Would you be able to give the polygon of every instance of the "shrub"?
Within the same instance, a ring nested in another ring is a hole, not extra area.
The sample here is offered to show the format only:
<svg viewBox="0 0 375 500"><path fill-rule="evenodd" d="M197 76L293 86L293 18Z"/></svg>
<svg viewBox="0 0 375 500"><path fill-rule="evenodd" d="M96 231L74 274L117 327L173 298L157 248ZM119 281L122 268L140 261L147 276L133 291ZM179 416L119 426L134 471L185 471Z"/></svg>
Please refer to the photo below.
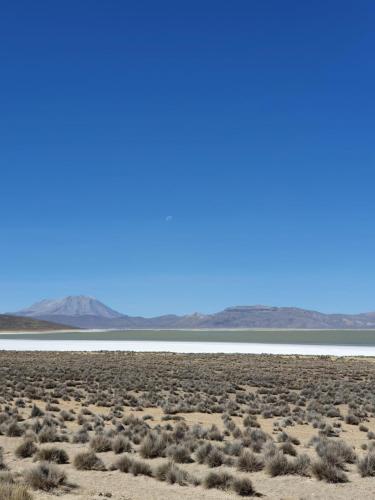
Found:
<svg viewBox="0 0 375 500"><path fill-rule="evenodd" d="M252 415L248 415L244 417L243 422L244 427L255 427L259 428L260 426L256 419L256 416Z"/></svg>
<svg viewBox="0 0 375 500"><path fill-rule="evenodd" d="M360 420L356 415L352 414L348 414L345 418L345 422L350 425L358 425L360 421Z"/></svg>
<svg viewBox="0 0 375 500"><path fill-rule="evenodd" d="M327 417L341 417L340 412L337 408L333 407L331 408L329 408L326 412Z"/></svg>
<svg viewBox="0 0 375 500"><path fill-rule="evenodd" d="M264 462L259 458L252 452L247 450L244 450L238 459L237 464L237 470L245 472L255 472L264 469Z"/></svg>
<svg viewBox="0 0 375 500"><path fill-rule="evenodd" d="M50 448L44 448L39 450L35 456L35 460L43 461L52 462L59 464L67 464L69 461L69 457L65 450L60 448L52 447Z"/></svg>
<svg viewBox="0 0 375 500"><path fill-rule="evenodd" d="M166 481L166 475L172 463L170 462L169 462L161 464L159 467L158 466L155 472L155 478L159 480L160 481Z"/></svg>
<svg viewBox="0 0 375 500"><path fill-rule="evenodd" d="M143 475L148 476L152 476L152 471L150 466L145 462L137 460L134 460L131 467L130 471L134 476Z"/></svg>
<svg viewBox="0 0 375 500"><path fill-rule="evenodd" d="M38 440L40 443L53 442L59 441L59 439L55 426L43 426L41 430L39 431L38 436Z"/></svg>
<svg viewBox="0 0 375 500"><path fill-rule="evenodd" d="M132 465L134 460L131 458L125 455L124 455L115 463L114 468L119 470L122 472L126 473L130 472Z"/></svg>
<svg viewBox="0 0 375 500"><path fill-rule="evenodd" d="M27 490L25 486L16 484L12 484L8 482L0 482L0 500L32 500L33 498L31 494Z"/></svg>
<svg viewBox="0 0 375 500"><path fill-rule="evenodd" d="M301 444L301 443L300 439L294 436L289 436L289 439L292 443L293 444L297 446ZM303 420L299 418L297 418L296 421L296 423L302 424L303 422Z"/></svg>
<svg viewBox="0 0 375 500"><path fill-rule="evenodd" d="M266 463L266 469L269 474L273 477L288 474L290 469L289 468L289 463L285 455L280 452L278 452L269 458Z"/></svg>
<svg viewBox="0 0 375 500"><path fill-rule="evenodd" d="M273 442L269 441L269 442L265 444L264 448L263 453L264 458L266 461L277 454L278 453L280 453L277 447L276 446Z"/></svg>
<svg viewBox="0 0 375 500"><path fill-rule="evenodd" d="M336 437L338 436L338 432L329 424L325 424L324 427L319 430L319 434L322 436L332 437Z"/></svg>
<svg viewBox="0 0 375 500"><path fill-rule="evenodd" d="M329 483L344 483L348 482L348 478L344 471L331 463L330 463L323 459L315 462L312 465L312 471L315 477L319 480L324 480Z"/></svg>
<svg viewBox="0 0 375 500"><path fill-rule="evenodd" d="M44 415L44 413L39 407L34 404L33 404L31 412L31 418L40 417Z"/></svg>
<svg viewBox="0 0 375 500"><path fill-rule="evenodd" d="M123 453L126 452L131 452L132 448L131 444L128 439L127 440L124 436L118 435L112 442L112 451L117 454Z"/></svg>
<svg viewBox="0 0 375 500"><path fill-rule="evenodd" d="M0 471L5 470L7 470L7 467L4 462L3 453L3 449L0 445Z"/></svg>
<svg viewBox="0 0 375 500"><path fill-rule="evenodd" d="M301 454L296 457L292 462L289 462L289 473L292 474L309 477L310 473L311 461L308 455L304 454Z"/></svg>
<svg viewBox="0 0 375 500"><path fill-rule="evenodd" d="M61 417L63 421L73 421L75 420L75 416L70 412L65 410L62 410L60 413L60 417Z"/></svg>
<svg viewBox="0 0 375 500"><path fill-rule="evenodd" d="M171 458L177 463L189 463L193 462L190 455L190 451L186 446L182 445L173 445L169 447L168 447L166 452L167 456Z"/></svg>
<svg viewBox="0 0 375 500"><path fill-rule="evenodd" d="M233 480L233 476L231 474L224 472L211 472L204 478L204 486L208 489L214 488L219 489L226 490L230 488L232 484Z"/></svg>
<svg viewBox="0 0 375 500"><path fill-rule="evenodd" d="M198 448L195 454L198 463L203 464L205 461L207 457L212 450L213 449L213 445L210 443L204 443Z"/></svg>
<svg viewBox="0 0 375 500"><path fill-rule="evenodd" d="M106 452L111 451L112 447L112 440L109 438L103 435L97 435L92 438L90 442L90 447L96 452Z"/></svg>
<svg viewBox="0 0 375 500"><path fill-rule="evenodd" d="M214 447L210 452L207 457L206 456L205 462L208 466L212 468L222 466L225 462L225 457L224 453L220 450L218 448Z"/></svg>
<svg viewBox="0 0 375 500"><path fill-rule="evenodd" d="M277 437L277 442L282 443L280 442L285 442L289 440L289 438L288 434L284 431L280 433Z"/></svg>
<svg viewBox="0 0 375 500"><path fill-rule="evenodd" d="M324 438L325 439L320 439L316 447L316 451L320 458L329 463L338 467L343 468L343 463L355 463L356 459L356 455L353 449L348 445L344 442L340 440L334 441Z"/></svg>
<svg viewBox="0 0 375 500"><path fill-rule="evenodd" d="M55 466L50 464L46 462L38 465L27 471L25 478L26 483L30 485L34 489L38 489L46 491L49 491L63 485L66 480L66 474L61 470Z"/></svg>
<svg viewBox="0 0 375 500"><path fill-rule="evenodd" d="M252 496L256 493L253 487L253 485L250 479L246 478L237 478L233 480L232 487L235 492L240 496Z"/></svg>
<svg viewBox="0 0 375 500"><path fill-rule="evenodd" d="M358 469L362 477L374 477L375 475L375 453L373 452L369 452L363 459L359 460L358 465Z"/></svg>
<svg viewBox="0 0 375 500"><path fill-rule="evenodd" d="M13 484L15 482L13 476L11 472L7 471L1 471L0 474L0 483L4 482L8 483L12 483Z"/></svg>
<svg viewBox="0 0 375 500"><path fill-rule="evenodd" d="M162 465L157 468L155 476L159 480L168 482L170 484L178 484L181 486L187 485L190 481L189 474L185 471L180 468L172 462L167 463Z"/></svg>
<svg viewBox="0 0 375 500"><path fill-rule="evenodd" d="M224 447L223 449L224 453L225 453L232 456L240 456L241 453L243 449L243 445L241 441L235 441L231 442L227 442Z"/></svg>
<svg viewBox="0 0 375 500"><path fill-rule="evenodd" d="M25 458L30 457L34 455L38 449L34 442L30 439L28 439L24 441L15 449L15 455L19 458Z"/></svg>
<svg viewBox="0 0 375 500"><path fill-rule="evenodd" d="M24 434L24 430L16 421L14 422L13 422L7 427L6 434L9 437L18 437L23 435Z"/></svg>
<svg viewBox="0 0 375 500"><path fill-rule="evenodd" d="M52 403L47 403L46 407L46 411L53 412L59 412L60 410L60 408L56 405L50 404Z"/></svg>
<svg viewBox="0 0 375 500"><path fill-rule="evenodd" d="M149 433L143 440L140 447L139 451L140 455L144 458L152 458L161 457L165 456L166 443L166 439L162 435L155 433Z"/></svg>
<svg viewBox="0 0 375 500"><path fill-rule="evenodd" d="M90 440L88 432L85 430L83 429L78 431L73 435L72 440L73 443L86 443Z"/></svg>
<svg viewBox="0 0 375 500"><path fill-rule="evenodd" d="M95 455L94 451L86 451L88 452L83 452L76 455L73 462L76 469L81 470L87 470L106 471L105 467L101 459Z"/></svg>
<svg viewBox="0 0 375 500"><path fill-rule="evenodd" d="M252 441L259 441L266 442L267 440L267 434L263 431L260 429L252 429L250 433L250 437Z"/></svg>
<svg viewBox="0 0 375 500"><path fill-rule="evenodd" d="M222 433L220 431L217 426L213 424L207 434L207 438L211 440L222 441L223 441L224 437Z"/></svg>
<svg viewBox="0 0 375 500"><path fill-rule="evenodd" d="M280 446L280 450L285 454L293 456L297 456L297 452L293 445L290 441L287 441L281 444L283 445Z"/></svg>

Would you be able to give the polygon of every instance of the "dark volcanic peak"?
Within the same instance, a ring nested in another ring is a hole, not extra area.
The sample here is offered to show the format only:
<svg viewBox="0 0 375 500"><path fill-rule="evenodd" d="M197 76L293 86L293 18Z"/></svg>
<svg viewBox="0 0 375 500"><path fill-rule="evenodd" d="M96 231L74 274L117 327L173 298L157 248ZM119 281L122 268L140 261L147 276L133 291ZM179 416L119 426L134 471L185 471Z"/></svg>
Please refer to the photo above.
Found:
<svg viewBox="0 0 375 500"><path fill-rule="evenodd" d="M123 315L106 306L101 302L94 298L81 295L79 296L69 296L61 299L43 300L34 304L29 308L19 311L17 314L24 316L36 317L67 316L75 317L84 316L92 316L110 319L119 318Z"/></svg>

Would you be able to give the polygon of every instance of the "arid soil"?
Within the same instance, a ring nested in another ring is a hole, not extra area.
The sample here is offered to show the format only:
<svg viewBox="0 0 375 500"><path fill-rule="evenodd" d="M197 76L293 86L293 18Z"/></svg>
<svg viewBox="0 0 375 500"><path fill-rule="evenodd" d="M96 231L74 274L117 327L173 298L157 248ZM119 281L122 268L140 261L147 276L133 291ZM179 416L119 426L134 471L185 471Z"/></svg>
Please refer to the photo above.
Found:
<svg viewBox="0 0 375 500"><path fill-rule="evenodd" d="M250 496L274 499L348 499L375 498L375 364L372 359L238 355L186 355L155 353L102 352L98 353L0 352L0 500L18 500L63 498L69 500L112 498L118 500L220 499Z"/></svg>

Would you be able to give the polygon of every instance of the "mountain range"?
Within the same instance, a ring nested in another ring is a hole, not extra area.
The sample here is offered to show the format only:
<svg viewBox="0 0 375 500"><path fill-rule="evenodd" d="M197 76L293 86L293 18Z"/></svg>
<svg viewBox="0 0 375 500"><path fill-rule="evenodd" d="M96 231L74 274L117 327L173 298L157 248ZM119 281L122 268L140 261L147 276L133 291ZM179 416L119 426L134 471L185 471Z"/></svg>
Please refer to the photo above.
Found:
<svg viewBox="0 0 375 500"><path fill-rule="evenodd" d="M176 329L213 328L285 328L318 329L358 329L375 328L375 312L356 314L327 314L315 311L292 307L280 307L257 305L229 307L219 312L211 314L201 314L197 313L180 316L172 314L148 318L123 314L112 309L93 297L79 296L70 296L62 299L46 300L38 302L27 308L11 314L82 328L126 329L151 329L155 328Z"/></svg>
<svg viewBox="0 0 375 500"><path fill-rule="evenodd" d="M74 327L41 320L36 318L20 317L12 315L8 315L0 314L0 332L32 332L49 331L70 330Z"/></svg>

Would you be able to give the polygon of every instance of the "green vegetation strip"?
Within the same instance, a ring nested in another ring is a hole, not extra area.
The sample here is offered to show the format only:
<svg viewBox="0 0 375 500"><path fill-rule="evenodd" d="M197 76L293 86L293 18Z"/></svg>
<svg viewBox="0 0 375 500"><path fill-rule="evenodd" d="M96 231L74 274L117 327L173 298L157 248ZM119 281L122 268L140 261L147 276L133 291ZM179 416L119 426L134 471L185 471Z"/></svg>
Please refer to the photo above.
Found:
<svg viewBox="0 0 375 500"><path fill-rule="evenodd" d="M86 340L90 341L97 340L120 341L144 341L223 342L266 343L289 344L324 345L338 345L375 346L375 330L247 330L211 330L207 331L189 330L128 330L126 331L105 331L95 332L87 331L43 333L32 333L0 334L0 339L55 340Z"/></svg>

